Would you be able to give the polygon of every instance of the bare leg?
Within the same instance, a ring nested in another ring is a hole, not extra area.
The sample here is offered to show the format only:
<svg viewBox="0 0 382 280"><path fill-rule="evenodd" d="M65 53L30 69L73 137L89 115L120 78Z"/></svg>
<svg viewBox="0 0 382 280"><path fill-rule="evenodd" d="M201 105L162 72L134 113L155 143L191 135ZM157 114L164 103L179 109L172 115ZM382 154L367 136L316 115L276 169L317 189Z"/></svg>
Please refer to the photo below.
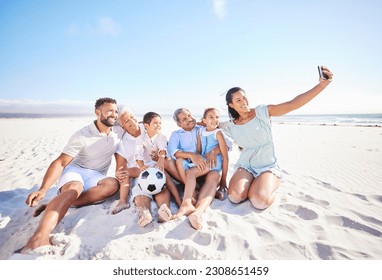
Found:
<svg viewBox="0 0 382 280"><path fill-rule="evenodd" d="M144 195L139 195L134 198L134 204L135 202L137 209L138 207L138 225L142 227L146 226L148 224L153 221L152 214L151 216L150 209L150 205L151 199L148 197Z"/></svg>
<svg viewBox="0 0 382 280"><path fill-rule="evenodd" d="M169 190L166 188L159 193L155 195L154 194L154 199L156 203L157 203L159 207L164 204L170 205L170 200L171 196Z"/></svg>
<svg viewBox="0 0 382 280"><path fill-rule="evenodd" d="M105 200L107 198L115 194L118 190L118 181L115 179L110 177L99 181L97 185L85 192L82 192L80 196L75 200L71 206L76 207L80 207L88 205ZM40 215L46 208L48 204L41 204L34 210L33 216L36 217ZM126 199L127 199L128 191L127 189ZM64 189L62 187L61 191Z"/></svg>
<svg viewBox="0 0 382 280"><path fill-rule="evenodd" d="M165 161L165 170L169 172L169 173L173 178L179 182L184 184L185 181L182 180L181 176L180 176L176 166L175 160L171 158L167 158Z"/></svg>
<svg viewBox="0 0 382 280"><path fill-rule="evenodd" d="M130 205L128 202L128 196L130 189L130 179L129 177L125 179L120 183L120 198L118 203L114 208L111 213L114 214L121 212L121 211L130 207Z"/></svg>
<svg viewBox="0 0 382 280"><path fill-rule="evenodd" d="M183 161L184 159L182 158L180 158L176 160L176 168L178 172L180 178L182 183L186 184L186 180L187 180L186 176L186 172L183 165Z"/></svg>
<svg viewBox="0 0 382 280"><path fill-rule="evenodd" d="M195 210L195 208L192 202L196 186L196 178L197 178L209 172L209 170L207 169L202 171L200 170L196 167L191 167L187 172L186 182L185 187L184 195L182 204L178 211L174 216L175 217L172 218L177 219L184 215L188 215Z"/></svg>
<svg viewBox="0 0 382 280"><path fill-rule="evenodd" d="M182 202L182 200L181 198L178 190L170 175L165 170L166 180L166 186L167 188L174 198L177 205L178 205L179 208Z"/></svg>
<svg viewBox="0 0 382 280"><path fill-rule="evenodd" d="M164 189L158 194L154 196L154 199L159 207L158 212L158 222L160 222L160 223L169 221L171 219L172 215L170 208L169 209L171 194L170 196L170 192L166 189Z"/></svg>
<svg viewBox="0 0 382 280"><path fill-rule="evenodd" d="M202 228L201 222L202 222L201 216L209 206L213 200L215 195L216 191L220 178L220 173L212 171L207 174L205 183L201 189L199 195L198 200L195 206L196 208L188 217L190 223L192 227L198 230Z"/></svg>
<svg viewBox="0 0 382 280"><path fill-rule="evenodd" d="M248 196L252 205L256 208L261 210L267 208L274 202L275 198L275 194L274 194L277 189L279 185L279 178L270 172L265 172L258 176L252 183L249 189Z"/></svg>
<svg viewBox="0 0 382 280"><path fill-rule="evenodd" d="M83 189L82 183L76 182L70 182L61 187L61 193L58 195L47 204L44 215L40 221L37 230L22 250L21 253L26 253L28 250L37 248L43 246L47 245L51 245L49 238L50 234L56 226L61 220L67 212L69 208L79 196Z"/></svg>
<svg viewBox="0 0 382 280"><path fill-rule="evenodd" d="M243 201L248 198L248 192L251 185L254 179L253 175L243 168L238 168L233 175L229 183L228 193L228 197L232 203L239 203Z"/></svg>
<svg viewBox="0 0 382 280"><path fill-rule="evenodd" d="M118 191L119 185L118 181L114 178L109 177L101 180L97 183L97 186L93 187L85 192L81 193L81 194L78 198L72 205L72 206L76 207L80 207L100 202L108 198L113 195Z"/></svg>

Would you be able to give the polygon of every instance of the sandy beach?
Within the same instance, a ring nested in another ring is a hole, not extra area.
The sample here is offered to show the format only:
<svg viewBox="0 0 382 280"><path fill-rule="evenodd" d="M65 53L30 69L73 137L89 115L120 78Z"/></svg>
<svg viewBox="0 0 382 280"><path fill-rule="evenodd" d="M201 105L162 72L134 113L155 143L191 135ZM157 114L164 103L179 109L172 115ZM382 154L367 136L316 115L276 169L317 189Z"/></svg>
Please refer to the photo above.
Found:
<svg viewBox="0 0 382 280"><path fill-rule="evenodd" d="M143 228L137 226L137 214L134 206L116 215L109 213L118 200L118 194L101 204L70 210L52 233L53 245L43 254L22 255L13 253L25 244L37 227L40 217L32 217L33 209L26 206L24 202L28 194L39 187L48 165L58 156L71 134L90 122L90 118L19 119L0 119L1 142L0 153L0 260L32 259L45 260L55 259L72 260L127 260L254 260L382 260L382 127L276 124L272 125L276 152L283 175L275 204L263 211L255 210L248 201L237 205L225 200L215 200L203 217L203 228L199 231L192 229L186 218L162 224L157 223L157 207L152 204L155 221ZM176 127L174 122L169 119L163 121L162 130L168 137ZM229 180L239 151L235 146L230 153ZM55 195L57 188L53 186L42 202L48 202ZM115 163L109 170L110 175L114 174ZM175 214L177 209L173 202L170 206Z"/></svg>

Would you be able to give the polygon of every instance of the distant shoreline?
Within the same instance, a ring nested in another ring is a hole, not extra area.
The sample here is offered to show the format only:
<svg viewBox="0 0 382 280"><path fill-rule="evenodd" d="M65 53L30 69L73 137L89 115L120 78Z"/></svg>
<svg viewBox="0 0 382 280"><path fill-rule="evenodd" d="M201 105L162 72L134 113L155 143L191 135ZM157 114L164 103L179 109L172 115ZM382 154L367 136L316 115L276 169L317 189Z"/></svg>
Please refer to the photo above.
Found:
<svg viewBox="0 0 382 280"><path fill-rule="evenodd" d="M272 117L272 122L275 124L285 124L308 125L317 125L340 126L350 126L373 127L382 127L382 114L314 114L310 115L286 115L279 117ZM24 118L29 119L36 118L40 119L45 118L85 118L94 119L95 115L85 114L58 114L14 113L0 113L0 119L20 119ZM172 119L172 114L161 114L163 119ZM228 116L222 115L220 120L224 121L228 120ZM144 114L136 114L137 119L141 120ZM200 120L202 116L195 115L196 120Z"/></svg>
<svg viewBox="0 0 382 280"><path fill-rule="evenodd" d="M71 117L80 118L84 118L88 117L93 118L94 116L95 115L83 114L46 114L28 113L0 113L0 118L8 119L13 118L64 118Z"/></svg>

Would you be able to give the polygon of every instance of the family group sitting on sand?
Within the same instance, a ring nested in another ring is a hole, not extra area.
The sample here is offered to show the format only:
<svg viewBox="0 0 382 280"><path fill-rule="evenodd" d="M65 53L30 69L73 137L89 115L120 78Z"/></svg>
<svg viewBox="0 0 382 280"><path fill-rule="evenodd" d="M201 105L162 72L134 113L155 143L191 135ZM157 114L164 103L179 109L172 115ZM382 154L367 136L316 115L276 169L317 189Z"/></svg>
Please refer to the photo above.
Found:
<svg viewBox="0 0 382 280"><path fill-rule="evenodd" d="M202 229L202 215L214 198L224 199L226 193L230 202L239 203L247 199L256 209L265 209L273 203L281 174L274 151L270 117L283 115L299 108L309 102L330 84L333 74L324 66L323 71L327 78L320 77L319 82L315 87L287 102L275 105L261 105L254 108L249 107L245 91L237 86L226 92L226 102L231 120L226 122L220 122L218 109L210 108L205 110L201 125L197 123L190 111L185 108L176 109L173 116L180 129L173 132L168 140L161 132L161 118L159 114L150 112L144 115L143 123L139 123L131 112L125 106L118 107L116 100L109 98L99 98L95 104L96 121L74 133L58 158L51 163L46 172L39 190L31 193L26 200L26 204L31 207L36 206L45 195L49 188L57 182L58 194L48 204L39 206L33 215L44 213L36 230L20 253L26 253L41 246L50 245L50 234L71 207L79 207L104 201L119 191L121 199L111 213L115 214L129 207L128 199L131 179L137 178L142 170L155 166L164 171L166 178L166 187L158 194L151 196L145 193L138 187L131 186L131 198L138 210L138 223L142 228L153 220L150 210L151 199L157 202L159 222L175 220L185 215L194 229ZM240 156L235 166L235 170L227 186L228 152L232 145L226 136L234 140L241 149ZM106 176L114 154L116 161L116 178ZM169 205L172 196L179 208L177 213L172 214ZM173 179L185 185L182 198ZM201 176L203 180L197 189L197 180Z"/></svg>

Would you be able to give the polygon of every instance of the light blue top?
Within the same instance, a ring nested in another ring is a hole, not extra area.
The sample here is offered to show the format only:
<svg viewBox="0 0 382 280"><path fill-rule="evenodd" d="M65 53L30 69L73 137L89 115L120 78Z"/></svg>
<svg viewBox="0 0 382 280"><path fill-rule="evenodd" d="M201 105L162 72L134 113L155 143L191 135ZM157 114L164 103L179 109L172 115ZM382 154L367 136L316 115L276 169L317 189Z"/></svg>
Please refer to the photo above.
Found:
<svg viewBox="0 0 382 280"><path fill-rule="evenodd" d="M216 138L216 133L221 129L216 129L212 131L207 131L205 127L203 127L200 132L201 146L202 149L201 154L203 156L219 145L218 141Z"/></svg>
<svg viewBox="0 0 382 280"><path fill-rule="evenodd" d="M217 132L221 130L220 129L216 129L212 131L207 131L205 127L203 127L200 132L201 146L202 149L201 154L203 157L213 149L219 145L219 143L216 137ZM223 158L221 154L217 154L219 155L216 155L216 166L212 169L210 170L220 172L222 169Z"/></svg>
<svg viewBox="0 0 382 280"><path fill-rule="evenodd" d="M183 129L180 129L173 132L172 133L169 140L167 148L169 157L170 156L176 160L176 158L174 154L179 151L196 153L197 140L197 136L199 131L201 127L197 125L190 131L187 131Z"/></svg>
<svg viewBox="0 0 382 280"><path fill-rule="evenodd" d="M203 126L196 125L191 131L187 131L183 129L179 129L175 131L173 131L169 139L168 146L167 144L168 155L172 157L172 158L176 160L175 153L179 151L196 153L197 141L198 134L202 127ZM228 138L224 136L229 152L232 148L232 142Z"/></svg>
<svg viewBox="0 0 382 280"><path fill-rule="evenodd" d="M270 118L268 113L268 109L266 105L261 105L255 108L256 116L250 121L242 125L237 125L230 121L220 123L220 128L239 145L242 149L240 156L235 166L244 168L253 174L255 177L266 171L272 171L276 176L280 177L280 172L275 155L273 140L272 135Z"/></svg>

